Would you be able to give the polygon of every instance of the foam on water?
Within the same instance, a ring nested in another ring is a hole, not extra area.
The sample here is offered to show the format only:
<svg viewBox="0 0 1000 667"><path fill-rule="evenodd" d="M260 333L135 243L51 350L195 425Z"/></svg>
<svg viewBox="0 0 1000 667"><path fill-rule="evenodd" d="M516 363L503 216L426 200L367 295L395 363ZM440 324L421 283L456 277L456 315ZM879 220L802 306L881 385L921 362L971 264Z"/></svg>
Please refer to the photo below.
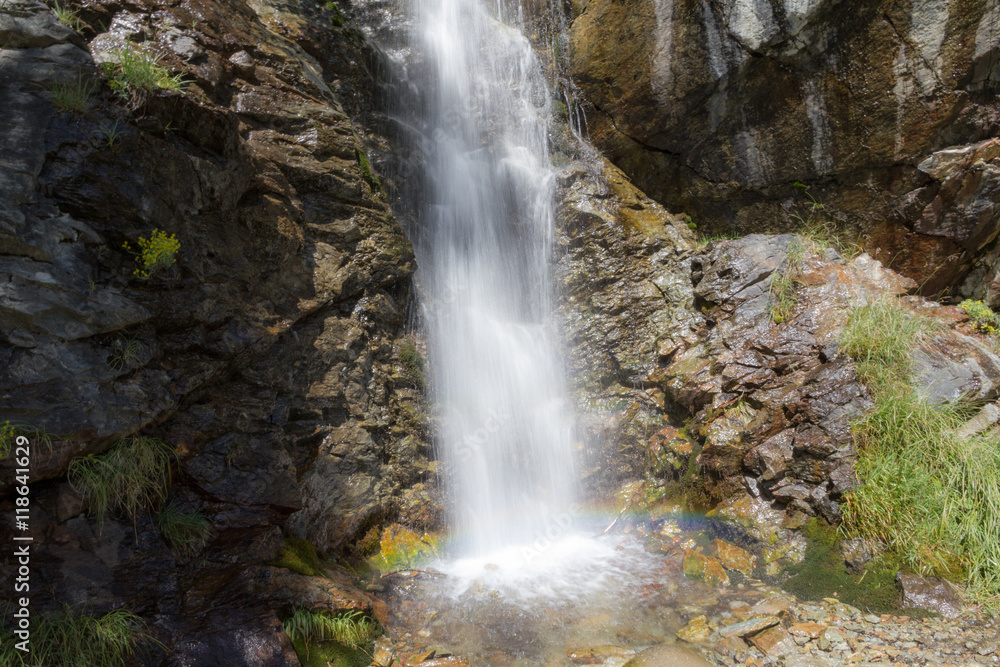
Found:
<svg viewBox="0 0 1000 667"><path fill-rule="evenodd" d="M567 603L588 604L610 592L626 590L650 579L657 568L662 567L662 558L657 558L621 537L595 537L579 534L562 538L539 549L536 543L509 546L487 555L440 562L435 566L450 577L447 581L451 594L458 597L476 585L498 591L508 599L513 599L526 606L534 604Z"/></svg>

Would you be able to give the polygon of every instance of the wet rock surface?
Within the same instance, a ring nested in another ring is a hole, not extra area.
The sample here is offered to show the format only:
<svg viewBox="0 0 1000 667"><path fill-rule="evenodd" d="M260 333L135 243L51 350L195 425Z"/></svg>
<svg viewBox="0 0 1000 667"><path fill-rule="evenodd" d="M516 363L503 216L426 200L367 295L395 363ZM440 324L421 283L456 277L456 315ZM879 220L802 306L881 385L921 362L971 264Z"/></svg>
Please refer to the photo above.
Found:
<svg viewBox="0 0 1000 667"><path fill-rule="evenodd" d="M641 189L674 211L686 211L709 233L789 231L809 202L791 186L796 181L814 184L812 194L826 205L832 221L862 228L871 234L867 247L879 260L913 278L930 294L961 282L976 260L986 257L977 276L994 275L995 253L986 250L998 227L994 194L997 159L985 155L975 166L949 162L948 156L975 154L998 130L997 92L1000 85L1000 14L995 3L964 0L846 3L830 0L807 2L768 2L672 0L624 3L600 0L572 3L567 70L590 105L586 121L593 140ZM985 289L974 281L967 290Z"/></svg>
<svg viewBox="0 0 1000 667"><path fill-rule="evenodd" d="M692 412L695 420L687 427L702 439L700 487L716 514L735 520L741 516L753 524L755 515L767 522L767 503L784 511L786 525L798 515L817 516L835 525L840 518L839 501L854 484L851 423L872 406L850 359L838 351L838 337L852 308L880 299L898 297L912 310L943 323L915 352L914 382L932 402L954 401L963 396L989 400L998 392L1000 360L982 340L962 332L957 310L905 295L915 285L864 254L848 260L801 237L753 235L736 240L711 243L691 260L695 300L709 321L698 344L676 354L659 373L669 397ZM776 317L778 279L793 280L786 294L788 312ZM744 531L754 542L763 536Z"/></svg>
<svg viewBox="0 0 1000 667"><path fill-rule="evenodd" d="M581 425L581 438L586 447L584 478L593 491L607 493L620 487L621 481L642 475L647 464L660 470L665 466L675 473L687 462L690 444L677 430L661 430L672 424L666 416L670 408L661 389L643 384L646 376L661 358L694 342L703 318L694 308L687 257L694 249L694 236L681 217L670 214L635 188L619 170L599 156L584 153L559 173L556 251L556 276L560 283L562 301L559 308L567 354L568 371ZM656 456L647 462L644 442L651 431L659 433Z"/></svg>
<svg viewBox="0 0 1000 667"><path fill-rule="evenodd" d="M410 245L361 158L371 137L347 112L360 116L372 102L369 65L374 51L355 27L331 24L332 9L313 3L84 3L77 5L79 32L63 26L48 7L32 0L12 0L0 6L0 97L9 120L0 129L0 324L0 419L51 439L51 449L35 441L32 482L37 614L69 601L96 615L123 604L155 621L155 638L162 643L149 664L297 665L278 618L307 599L319 609L377 608L377 602L356 591L351 580L316 579L263 565L281 550L283 533L307 538L326 556L336 556L389 516L430 524L440 520L425 431L422 386L399 360L414 261ZM74 457L97 454L134 433L163 439L175 453L170 500L208 518L212 537L196 558L173 553L150 516L96 523L80 497L61 479ZM186 79L182 91L155 90L141 100L117 98L104 81L99 65L116 62L122 49L141 50ZM121 247L152 236L155 229L175 235L180 244L175 262L145 280L134 274L137 258ZM75 111L54 105L55 86L87 85L85 109ZM10 491L12 462L0 461L2 492ZM4 567L0 582L10 587L13 567Z"/></svg>
<svg viewBox="0 0 1000 667"><path fill-rule="evenodd" d="M487 567L466 591L447 575L426 570L388 581L384 595L390 614L389 636L379 641L381 660L375 664L428 665L434 659L448 659L472 665L563 665L599 664L608 667L639 664L835 666L840 665L990 665L1000 663L997 620L981 610L958 605L955 616L940 618L926 608L877 614L850 606L835 598L805 601L732 568L733 581L709 583L688 575L684 566L696 543L705 543L707 535L666 528L675 522L626 522L618 537L605 536L620 554L646 550L659 564L645 572L626 599L613 588L590 587L566 590L561 598L550 598L543 592L548 580L528 597L504 587L502 580L490 579L498 566Z"/></svg>

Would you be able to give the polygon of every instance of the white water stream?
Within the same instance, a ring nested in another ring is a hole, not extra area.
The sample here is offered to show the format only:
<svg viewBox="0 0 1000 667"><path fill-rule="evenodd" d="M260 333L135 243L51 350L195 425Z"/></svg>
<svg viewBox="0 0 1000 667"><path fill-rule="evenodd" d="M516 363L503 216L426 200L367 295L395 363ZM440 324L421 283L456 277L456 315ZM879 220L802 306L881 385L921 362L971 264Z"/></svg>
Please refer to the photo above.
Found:
<svg viewBox="0 0 1000 667"><path fill-rule="evenodd" d="M535 53L503 5L487 6L479 0L417 0L416 48L429 62L428 107L422 120L433 139L425 155L429 187L416 249L425 296L422 306L429 343L432 389L444 412L438 439L441 453L448 466L453 528L460 537L460 554L481 558L502 550L566 536L577 488L572 448L573 420L554 339L550 269L554 211L553 194L554 176L547 149L550 95Z"/></svg>

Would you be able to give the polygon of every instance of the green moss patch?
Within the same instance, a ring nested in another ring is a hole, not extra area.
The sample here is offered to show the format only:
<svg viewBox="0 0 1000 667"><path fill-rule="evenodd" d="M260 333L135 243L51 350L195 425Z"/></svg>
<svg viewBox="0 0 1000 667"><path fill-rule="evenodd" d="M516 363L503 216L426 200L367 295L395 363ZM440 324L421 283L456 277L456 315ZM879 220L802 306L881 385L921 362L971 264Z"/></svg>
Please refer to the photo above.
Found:
<svg viewBox="0 0 1000 667"><path fill-rule="evenodd" d="M787 591L803 599L814 600L825 598L835 598L866 611L882 613L898 610L902 599L895 583L896 569L882 565L876 565L857 573L848 573L838 543L834 529L822 526L816 519L811 519L801 530L809 541L804 561L787 569L792 576L781 585Z"/></svg>
<svg viewBox="0 0 1000 667"><path fill-rule="evenodd" d="M276 559L267 562L267 565L285 568L306 576L327 576L327 572L321 567L315 547L307 540L296 537L286 537L284 546Z"/></svg>
<svg viewBox="0 0 1000 667"><path fill-rule="evenodd" d="M300 639L291 643L302 666L303 667L367 667L371 662L371 657L360 648L354 648L335 642L330 641L320 642L307 646L305 642Z"/></svg>

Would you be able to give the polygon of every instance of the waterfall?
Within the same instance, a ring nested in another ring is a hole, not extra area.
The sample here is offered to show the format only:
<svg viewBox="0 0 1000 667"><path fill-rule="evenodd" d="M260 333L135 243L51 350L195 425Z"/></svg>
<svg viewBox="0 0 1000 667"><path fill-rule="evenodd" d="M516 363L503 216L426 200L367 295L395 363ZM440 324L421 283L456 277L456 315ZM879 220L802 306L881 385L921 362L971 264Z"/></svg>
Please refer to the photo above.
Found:
<svg viewBox="0 0 1000 667"><path fill-rule="evenodd" d="M554 336L550 267L554 214L554 175L547 149L550 96L537 56L504 5L487 6L479 0L418 0L413 49L425 57L423 128L424 189L415 242L434 397L442 411L437 444L449 471L447 482L454 526L466 555L482 556L504 547L533 544L566 533L577 485L573 457L573 422Z"/></svg>

